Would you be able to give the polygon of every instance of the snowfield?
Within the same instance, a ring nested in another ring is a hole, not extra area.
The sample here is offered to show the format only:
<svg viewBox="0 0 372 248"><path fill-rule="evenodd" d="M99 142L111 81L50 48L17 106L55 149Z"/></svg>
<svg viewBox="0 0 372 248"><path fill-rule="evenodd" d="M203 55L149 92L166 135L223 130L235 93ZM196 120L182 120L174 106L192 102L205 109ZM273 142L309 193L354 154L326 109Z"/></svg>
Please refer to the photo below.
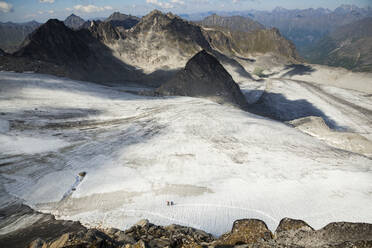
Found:
<svg viewBox="0 0 372 248"><path fill-rule="evenodd" d="M44 75L0 72L0 191L1 207L10 204L18 199L38 210L55 214L58 218L77 220L88 226L127 228L144 217L156 224L165 225L175 223L199 228L216 235L229 231L234 220L242 218L258 218L264 220L273 231L283 217L303 219L316 229L334 221L372 222L372 160L366 156L335 148L322 141L286 124L203 99L184 97L153 98L128 94L119 89ZM344 113L329 101L325 113L348 131L370 132L371 124L366 121L358 128L358 114L343 118ZM358 92L323 86L324 90L332 94L347 97L348 101L360 104L366 109L372 109L364 95ZM323 98L311 95L310 88L298 84L294 89L293 98L300 92L321 109ZM278 81L275 85L285 88L289 88L288 81ZM166 206L167 200L176 202L174 206ZM87 172L84 177L77 175L81 172ZM372 136L365 134L367 140Z"/></svg>

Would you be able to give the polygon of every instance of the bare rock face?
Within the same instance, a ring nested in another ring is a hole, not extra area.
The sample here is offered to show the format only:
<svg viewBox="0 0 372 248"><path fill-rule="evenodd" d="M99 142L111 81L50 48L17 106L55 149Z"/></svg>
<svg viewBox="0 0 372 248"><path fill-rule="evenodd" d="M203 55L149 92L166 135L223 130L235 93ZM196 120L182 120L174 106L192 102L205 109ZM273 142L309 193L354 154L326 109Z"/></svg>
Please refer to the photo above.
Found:
<svg viewBox="0 0 372 248"><path fill-rule="evenodd" d="M99 22L92 21L91 26L87 29L92 33L94 37L104 42L105 43L111 43L120 38L121 38L121 35L117 29L113 26L111 22L103 22L97 23Z"/></svg>
<svg viewBox="0 0 372 248"><path fill-rule="evenodd" d="M272 234L265 223L263 221L255 219L244 219L242 220L238 220L234 222L233 227L230 233L225 234L221 236L217 242L218 245L233 245L252 244L256 243L260 241L267 241L272 239Z"/></svg>
<svg viewBox="0 0 372 248"><path fill-rule="evenodd" d="M177 73L174 77L157 89L157 93L169 96L174 95L200 97L205 97L210 98L220 103L228 103L244 107L246 106L246 101L238 85L234 81L229 73L224 68L217 59L204 50L203 50L190 59L187 63L185 69Z"/></svg>
<svg viewBox="0 0 372 248"><path fill-rule="evenodd" d="M301 230L306 231L314 231L314 229L305 222L301 220L291 219L289 218L285 218L281 220L275 232L275 233L279 233L295 231Z"/></svg>

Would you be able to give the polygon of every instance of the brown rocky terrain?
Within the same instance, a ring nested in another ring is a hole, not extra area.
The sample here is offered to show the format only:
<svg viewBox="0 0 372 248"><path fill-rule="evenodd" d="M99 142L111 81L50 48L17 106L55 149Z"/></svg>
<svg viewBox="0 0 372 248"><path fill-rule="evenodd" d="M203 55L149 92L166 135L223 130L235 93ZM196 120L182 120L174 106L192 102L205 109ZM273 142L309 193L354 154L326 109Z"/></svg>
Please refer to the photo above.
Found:
<svg viewBox="0 0 372 248"><path fill-rule="evenodd" d="M106 229L89 229L83 226L78 222L55 220L52 215L38 213L23 204L16 207L1 209L0 215L8 214L1 224L9 224L9 221L16 221L31 215L38 215L39 219L34 223L5 234L0 235L0 247L56 248L105 247L141 248L180 247L220 247L245 247L268 248L276 247L311 248L326 247L331 248L367 248L372 247L372 224L360 223L339 222L331 223L316 231L304 221L286 218L282 219L273 234L262 220L254 219L243 219L235 221L230 232L224 234L219 237L215 237L203 231L188 227L178 225L160 226L152 224L147 220L142 220L130 228L124 231L112 228Z"/></svg>

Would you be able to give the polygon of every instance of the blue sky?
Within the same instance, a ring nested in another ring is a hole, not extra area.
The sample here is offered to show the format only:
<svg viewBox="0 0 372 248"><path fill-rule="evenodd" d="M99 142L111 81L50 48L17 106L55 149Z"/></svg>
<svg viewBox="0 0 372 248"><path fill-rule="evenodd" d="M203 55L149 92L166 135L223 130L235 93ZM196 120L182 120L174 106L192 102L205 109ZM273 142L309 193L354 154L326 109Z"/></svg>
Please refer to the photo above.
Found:
<svg viewBox="0 0 372 248"><path fill-rule="evenodd" d="M52 18L64 19L72 12L86 19L97 17L105 17L116 11L137 15L143 15L156 8L166 12L170 11L177 14L201 12L206 11L216 11L247 10L251 9L266 10L271 10L278 6L290 9L299 8L316 8L320 7L333 9L342 4L354 4L360 7L364 7L372 4L372 0L0 0L0 21L13 21L20 22L32 20L43 21Z"/></svg>

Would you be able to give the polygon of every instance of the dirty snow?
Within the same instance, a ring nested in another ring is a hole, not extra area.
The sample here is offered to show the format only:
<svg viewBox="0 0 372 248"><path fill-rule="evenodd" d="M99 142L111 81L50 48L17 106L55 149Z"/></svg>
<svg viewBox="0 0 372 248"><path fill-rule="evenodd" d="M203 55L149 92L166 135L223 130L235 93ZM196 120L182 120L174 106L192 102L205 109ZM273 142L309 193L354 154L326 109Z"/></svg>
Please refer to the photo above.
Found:
<svg viewBox="0 0 372 248"><path fill-rule="evenodd" d="M174 223L192 226L217 235L229 231L234 220L241 218L258 218L264 220L273 231L282 217L301 218L317 229L332 221L372 222L372 161L367 157L333 148L320 140L282 123L254 115L229 106L223 106L207 100L185 97L152 98L127 94L113 88L37 74L24 74L0 72L0 120L10 122L10 127L0 143L0 150L8 153L0 152L0 178L2 199L16 196L38 210L55 214L58 218L78 220L89 226L115 227L125 229L143 218L162 225ZM350 101L358 100L358 95L348 92ZM169 207L164 203L168 200L175 201L175 206ZM76 178L81 171L88 172L84 178ZM24 150L34 141L35 150ZM21 137L15 143L9 137ZM352 117L341 124L351 123ZM330 108L328 112L337 111Z"/></svg>

